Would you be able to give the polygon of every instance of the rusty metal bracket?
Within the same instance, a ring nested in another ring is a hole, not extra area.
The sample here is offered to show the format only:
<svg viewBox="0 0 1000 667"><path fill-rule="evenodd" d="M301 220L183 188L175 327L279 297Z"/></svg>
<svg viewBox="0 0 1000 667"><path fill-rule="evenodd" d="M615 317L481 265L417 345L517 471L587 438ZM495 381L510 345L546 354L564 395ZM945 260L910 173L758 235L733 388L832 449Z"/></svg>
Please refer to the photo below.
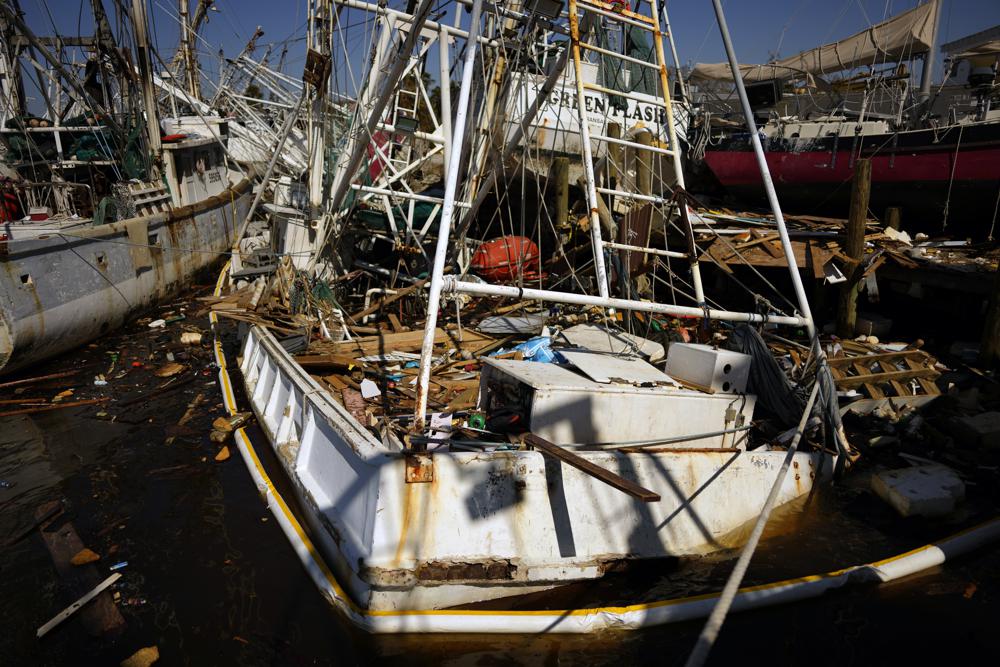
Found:
<svg viewBox="0 0 1000 667"><path fill-rule="evenodd" d="M404 454L405 464L405 479L406 483L429 483L434 481L434 465L432 455L426 453L410 452Z"/></svg>

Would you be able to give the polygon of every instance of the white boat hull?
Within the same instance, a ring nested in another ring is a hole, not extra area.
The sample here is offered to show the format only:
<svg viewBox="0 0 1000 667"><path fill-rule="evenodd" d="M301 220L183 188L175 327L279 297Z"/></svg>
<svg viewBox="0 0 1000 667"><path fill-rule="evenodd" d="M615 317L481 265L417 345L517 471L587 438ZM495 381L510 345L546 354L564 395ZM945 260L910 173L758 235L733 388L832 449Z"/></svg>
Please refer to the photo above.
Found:
<svg viewBox="0 0 1000 667"><path fill-rule="evenodd" d="M703 553L734 545L734 533L758 515L785 453L708 450L664 451L637 454L586 452L581 455L662 495L660 503L643 503L567 465L545 459L540 452L436 453L431 456L410 457L379 442L297 364L267 331L253 327L245 341L240 365L251 406L294 488L313 542L353 600L367 610L436 609L519 594L597 578L624 561ZM798 453L779 495L779 505L800 497L831 470L831 459L815 453Z"/></svg>

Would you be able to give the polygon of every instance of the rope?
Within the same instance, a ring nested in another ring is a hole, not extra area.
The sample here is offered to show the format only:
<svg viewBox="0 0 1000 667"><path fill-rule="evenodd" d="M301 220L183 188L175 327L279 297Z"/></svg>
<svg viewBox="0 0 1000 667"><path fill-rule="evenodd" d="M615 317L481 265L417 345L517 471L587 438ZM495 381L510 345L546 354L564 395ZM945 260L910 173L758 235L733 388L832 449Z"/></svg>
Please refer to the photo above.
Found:
<svg viewBox="0 0 1000 667"><path fill-rule="evenodd" d="M793 457L797 450L802 434L809 419L820 386L818 380L814 386L784 460L748 541L741 552L740 556L721 593L717 602L703 628L694 648L685 663L686 667L699 667L704 664L715 642L748 567L751 559L777 500L781 487L788 472Z"/></svg>
<svg viewBox="0 0 1000 667"><path fill-rule="evenodd" d="M952 162L947 195L944 208L943 217L942 230L947 227L950 205L950 201L960 147L962 139L962 134L964 129L964 125L959 126L959 132L953 157Z"/></svg>
<svg viewBox="0 0 1000 667"><path fill-rule="evenodd" d="M994 240L994 233L997 217L998 209L1000 209L1000 185L998 185L997 197L995 203L993 216L989 233L988 238L989 242Z"/></svg>

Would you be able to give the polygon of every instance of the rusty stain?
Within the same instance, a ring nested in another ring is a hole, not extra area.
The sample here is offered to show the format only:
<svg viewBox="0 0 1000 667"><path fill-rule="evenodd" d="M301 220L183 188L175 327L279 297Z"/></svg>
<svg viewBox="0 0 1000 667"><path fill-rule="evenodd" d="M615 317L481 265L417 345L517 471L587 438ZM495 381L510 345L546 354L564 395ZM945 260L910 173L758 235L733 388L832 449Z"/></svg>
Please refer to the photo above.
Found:
<svg viewBox="0 0 1000 667"><path fill-rule="evenodd" d="M405 479L407 484L416 483L428 483L434 481L434 466L432 456L428 454L414 452L405 456Z"/></svg>
<svg viewBox="0 0 1000 667"><path fill-rule="evenodd" d="M400 521L400 532L393 563L398 566L402 558L407 539L409 526L413 518L413 507L416 501L415 495L417 487L410 485L404 485L403 509Z"/></svg>

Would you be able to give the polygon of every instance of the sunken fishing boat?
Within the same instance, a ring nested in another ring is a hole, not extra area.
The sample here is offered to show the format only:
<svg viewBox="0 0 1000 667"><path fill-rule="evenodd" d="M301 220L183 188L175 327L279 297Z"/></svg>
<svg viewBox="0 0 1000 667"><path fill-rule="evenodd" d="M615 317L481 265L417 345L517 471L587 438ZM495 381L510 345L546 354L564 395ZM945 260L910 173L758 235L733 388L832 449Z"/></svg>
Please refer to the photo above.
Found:
<svg viewBox="0 0 1000 667"><path fill-rule="evenodd" d="M514 602L525 595L596 583L621 570L738 545L765 503L783 505L805 496L853 456L836 411L836 397L794 259L789 260L792 297L752 295L748 310L725 309L703 289L694 210L686 196L663 40L666 18L656 2L633 7L593 0L546 3L410 2L403 7L346 0L310 5L309 48L299 106L309 121L311 164L296 205L282 180L263 175L273 200L248 213L247 241L219 280L211 317L240 324L239 348L215 347L226 404L236 428L255 416L260 429L237 429L236 444L252 477L319 589L354 622L370 632L581 632L664 623L690 612L645 599L565 614ZM553 159L558 176L533 180L526 149L552 130L538 124L542 102L526 105L516 83L531 71L530 48L554 32L565 36L565 66L574 76L581 183L572 198L566 157ZM624 42L610 49L597 26L636 29L650 37L655 104L665 112L624 125L613 143L605 127L592 135L587 110L586 63L609 57L636 65ZM802 333L811 362L805 375L787 377L760 337L775 328ZM348 131L334 139L326 135L321 113L330 94L357 95ZM429 53L440 54L440 105L411 103ZM337 43L344 24L372 27L369 56L349 59ZM429 154L443 155L443 182L439 189L419 189ZM661 192L655 185L666 160L678 184ZM787 231L776 209L784 257L793 257ZM647 127L665 146L636 139ZM337 82L361 81L357 91L339 88Z"/></svg>

